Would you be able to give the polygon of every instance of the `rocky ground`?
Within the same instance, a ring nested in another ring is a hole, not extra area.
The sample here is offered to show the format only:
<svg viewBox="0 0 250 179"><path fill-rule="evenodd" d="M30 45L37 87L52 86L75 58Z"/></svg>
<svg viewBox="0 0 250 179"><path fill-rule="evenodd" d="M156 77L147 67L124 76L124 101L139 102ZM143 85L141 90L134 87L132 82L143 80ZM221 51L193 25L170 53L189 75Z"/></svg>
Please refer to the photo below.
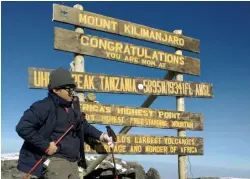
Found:
<svg viewBox="0 0 250 179"><path fill-rule="evenodd" d="M159 172L155 169L151 167L147 172L139 163L135 162L123 161L122 159L116 158L116 168L119 174L119 179L165 179L169 177L164 176L160 176ZM1 176L0 178L5 179L22 179L20 172L16 169L17 161L18 157L18 153L10 153L12 154L2 155L1 158ZM114 179L113 172L113 170L112 170L114 166L112 161L111 158L108 158L102 162L103 163L98 166L97 166L96 170L86 177L83 179L110 179ZM223 178L213 177L202 177L198 178L186 178L189 179L241 179L239 178L227 177ZM92 162L96 160L96 157L92 156L93 157L87 157L86 159L88 165L92 163Z"/></svg>
<svg viewBox="0 0 250 179"><path fill-rule="evenodd" d="M159 179L161 178L159 173L156 169L152 168L150 168L147 172L139 163L133 162L124 161L118 158L116 158L116 168L118 172L119 176L119 179ZM16 157L2 158L1 165L1 178L4 179L20 179L22 178L20 172L16 169L17 161L17 155ZM95 178L102 179L107 179L109 178L114 179L113 172L113 168L114 166L112 160L108 158L101 163L96 169L96 170L86 177L83 179L91 179ZM87 164L91 164L96 158L97 157L91 157L87 158Z"/></svg>

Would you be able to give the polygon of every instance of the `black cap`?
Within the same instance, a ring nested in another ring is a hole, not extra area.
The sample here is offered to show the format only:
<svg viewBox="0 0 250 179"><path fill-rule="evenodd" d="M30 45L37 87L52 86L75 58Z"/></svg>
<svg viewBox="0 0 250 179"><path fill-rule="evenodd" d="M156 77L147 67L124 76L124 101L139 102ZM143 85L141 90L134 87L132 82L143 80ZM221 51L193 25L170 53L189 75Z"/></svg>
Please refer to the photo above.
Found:
<svg viewBox="0 0 250 179"><path fill-rule="evenodd" d="M76 87L76 85L74 79L69 71L69 70L62 68L60 68L55 70L50 73L49 86L50 89L59 88L65 86L69 86Z"/></svg>

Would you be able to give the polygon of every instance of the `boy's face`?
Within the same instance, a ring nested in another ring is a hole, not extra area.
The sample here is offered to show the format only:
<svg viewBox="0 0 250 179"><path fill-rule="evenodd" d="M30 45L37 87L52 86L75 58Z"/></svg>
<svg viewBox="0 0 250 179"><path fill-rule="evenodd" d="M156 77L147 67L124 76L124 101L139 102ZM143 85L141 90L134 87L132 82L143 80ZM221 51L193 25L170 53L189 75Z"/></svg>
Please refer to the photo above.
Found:
<svg viewBox="0 0 250 179"><path fill-rule="evenodd" d="M66 87L65 88L55 89L53 89L53 92L65 100L70 102L71 101L73 100L74 90L74 88Z"/></svg>

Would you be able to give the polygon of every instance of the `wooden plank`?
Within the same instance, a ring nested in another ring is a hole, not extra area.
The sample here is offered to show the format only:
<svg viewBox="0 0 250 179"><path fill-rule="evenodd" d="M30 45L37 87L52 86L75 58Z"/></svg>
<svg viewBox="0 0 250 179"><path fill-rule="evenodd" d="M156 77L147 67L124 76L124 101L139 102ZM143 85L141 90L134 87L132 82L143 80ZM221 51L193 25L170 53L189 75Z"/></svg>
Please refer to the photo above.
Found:
<svg viewBox="0 0 250 179"><path fill-rule="evenodd" d="M71 72L72 76L75 80L76 84L76 91L81 92L90 92L105 93L128 94L147 95L170 96L178 96L200 98L213 98L213 94L212 85L208 83L182 82L171 80L154 79L146 78L135 77L121 76L115 76L103 74L84 73L76 72ZM28 71L29 75L28 78L29 82L28 87L38 89L46 89L49 81L49 75L52 69L35 68L29 68Z"/></svg>
<svg viewBox="0 0 250 179"><path fill-rule="evenodd" d="M149 155L175 155L179 154L188 155L203 155L203 138L180 137L164 136L134 135L118 135L116 145L115 143L114 153L119 154L134 155L132 154ZM90 140L85 146L85 152L91 154L96 154L94 153L103 154L110 153L110 149L107 144L101 143L95 140Z"/></svg>
<svg viewBox="0 0 250 179"><path fill-rule="evenodd" d="M131 126L136 127L156 128L169 129L183 129L197 131L203 131L203 118L202 114L198 113L183 112L155 109L143 108L127 106L109 105L105 104L101 104L90 102L80 102L81 109L86 115L86 117L89 123L101 124L106 125Z"/></svg>
<svg viewBox="0 0 250 179"><path fill-rule="evenodd" d="M53 4L53 16L52 20L55 21L78 26L92 29L102 31L119 35L147 41L174 47L193 52L198 53L200 52L200 41L194 38L186 37L188 36L179 35L169 32L130 22L117 19L97 14L86 11L77 10L77 9L62 5Z"/></svg>
<svg viewBox="0 0 250 179"><path fill-rule="evenodd" d="M140 144L136 145L128 144L119 144L114 147L114 154L118 154L135 155L203 155L203 151L201 148L195 147L176 146L172 145L148 145ZM91 148L90 146L86 144L85 147L85 153L90 154L104 154L111 153L110 150L109 146L106 144L98 144Z"/></svg>
<svg viewBox="0 0 250 179"><path fill-rule="evenodd" d="M118 41L113 40L84 34L64 29L58 28L54 28L54 49L68 52L72 52L76 53L90 56L99 57L105 59L138 65L159 69L168 70L179 72L187 74L199 76L200 74L200 60L195 58L179 55L168 53L154 49L148 48L127 43L123 43Z"/></svg>

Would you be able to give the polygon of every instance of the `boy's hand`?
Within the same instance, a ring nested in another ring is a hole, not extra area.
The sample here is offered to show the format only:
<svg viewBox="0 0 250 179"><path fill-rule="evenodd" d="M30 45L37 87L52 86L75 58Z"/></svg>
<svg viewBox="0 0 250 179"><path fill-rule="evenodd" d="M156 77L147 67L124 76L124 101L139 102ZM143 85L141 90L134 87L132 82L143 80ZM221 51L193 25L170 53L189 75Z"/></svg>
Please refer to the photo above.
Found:
<svg viewBox="0 0 250 179"><path fill-rule="evenodd" d="M58 149L55 143L56 142L50 142L49 151L48 150L48 155L52 155L57 152Z"/></svg>
<svg viewBox="0 0 250 179"><path fill-rule="evenodd" d="M114 147L114 143L112 137L109 137L108 134L104 133L102 133L102 135L100 137L100 141L108 143L108 144L112 149Z"/></svg>

